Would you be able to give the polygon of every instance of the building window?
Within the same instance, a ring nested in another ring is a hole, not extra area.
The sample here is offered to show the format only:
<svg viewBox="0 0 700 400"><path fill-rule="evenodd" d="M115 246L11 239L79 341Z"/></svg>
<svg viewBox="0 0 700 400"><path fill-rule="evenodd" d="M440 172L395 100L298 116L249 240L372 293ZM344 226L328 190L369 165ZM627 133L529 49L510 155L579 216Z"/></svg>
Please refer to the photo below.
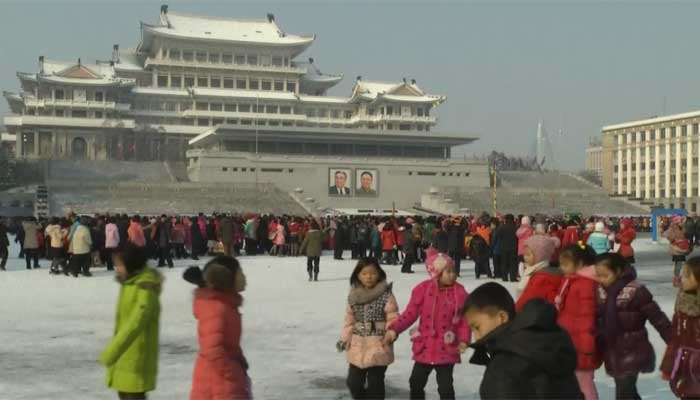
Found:
<svg viewBox="0 0 700 400"><path fill-rule="evenodd" d="M94 114L94 118L98 119L102 119L103 117L103 112L101 111L95 111Z"/></svg>
<svg viewBox="0 0 700 400"><path fill-rule="evenodd" d="M104 101L104 97L103 92L95 92L94 95L94 100L98 102L100 102Z"/></svg>
<svg viewBox="0 0 700 400"><path fill-rule="evenodd" d="M217 125L222 125L224 123L224 119L222 118L214 118L212 121L212 125L216 126Z"/></svg>
<svg viewBox="0 0 700 400"><path fill-rule="evenodd" d="M210 111L221 111L223 110L223 106L222 103L211 103L210 106Z"/></svg>
<svg viewBox="0 0 700 400"><path fill-rule="evenodd" d="M73 118L87 118L87 112L84 110L72 110L71 114Z"/></svg>
<svg viewBox="0 0 700 400"><path fill-rule="evenodd" d="M259 80L255 79L251 79L249 82L249 89L252 90L259 90Z"/></svg>
<svg viewBox="0 0 700 400"><path fill-rule="evenodd" d="M231 78L224 78L223 81L223 87L227 89L233 89L234 87L234 80Z"/></svg>
<svg viewBox="0 0 700 400"><path fill-rule="evenodd" d="M221 78L217 76L217 77L212 76L210 79L210 86L213 88L220 88L221 86Z"/></svg>
<svg viewBox="0 0 700 400"><path fill-rule="evenodd" d="M239 112L250 112L251 108L250 104L239 104L238 106Z"/></svg>
<svg viewBox="0 0 700 400"><path fill-rule="evenodd" d="M247 83L245 79L236 79L236 88L239 89L247 89Z"/></svg>
<svg viewBox="0 0 700 400"><path fill-rule="evenodd" d="M257 55L248 55L247 57L247 61L248 65L250 65L254 66L258 65L258 59Z"/></svg>
<svg viewBox="0 0 700 400"><path fill-rule="evenodd" d="M238 65L244 65L245 63L245 56L243 55L236 55L234 58L234 63Z"/></svg>
<svg viewBox="0 0 700 400"><path fill-rule="evenodd" d="M278 106L274 105L267 105L266 108L266 113L270 113L275 114L278 112Z"/></svg>
<svg viewBox="0 0 700 400"><path fill-rule="evenodd" d="M284 91L284 81L275 81L274 84L274 90L277 91Z"/></svg>
<svg viewBox="0 0 700 400"><path fill-rule="evenodd" d="M671 127L671 138L675 138L676 136L676 127L674 126L675 127Z"/></svg>
<svg viewBox="0 0 700 400"><path fill-rule="evenodd" d="M64 99L64 91L60 89L54 91L54 99L60 100Z"/></svg>
<svg viewBox="0 0 700 400"><path fill-rule="evenodd" d="M168 85L168 78L167 76L159 75L157 78L157 83L158 87L167 87Z"/></svg>
<svg viewBox="0 0 700 400"><path fill-rule="evenodd" d="M62 109L56 109L55 112L55 116L58 117L63 117L64 115L64 110Z"/></svg>
<svg viewBox="0 0 700 400"><path fill-rule="evenodd" d="M665 128L661 128L659 131L660 136L659 134L661 140L665 139Z"/></svg>
<svg viewBox="0 0 700 400"><path fill-rule="evenodd" d="M196 106L196 110L201 111L208 111L208 103L204 102L197 102L195 108Z"/></svg>
<svg viewBox="0 0 700 400"><path fill-rule="evenodd" d="M697 136L699 132L699 124L695 123L697 124L693 124L693 135Z"/></svg>
<svg viewBox="0 0 700 400"><path fill-rule="evenodd" d="M228 168L226 167L222 167L222 171L224 172L227 172L228 170Z"/></svg>
<svg viewBox="0 0 700 400"><path fill-rule="evenodd" d="M206 52L197 52L196 55L196 61L199 62L203 63L207 61L207 56Z"/></svg>
<svg viewBox="0 0 700 400"><path fill-rule="evenodd" d="M182 53L182 57L183 61L192 62L194 58L193 56L193 52L189 51L185 51Z"/></svg>
<svg viewBox="0 0 700 400"><path fill-rule="evenodd" d="M232 54L223 54L222 57L222 62L225 64L230 64L233 62L233 58Z"/></svg>
<svg viewBox="0 0 700 400"><path fill-rule="evenodd" d="M197 80L197 86L200 87L208 87L208 81L207 77L198 77Z"/></svg>
<svg viewBox="0 0 700 400"><path fill-rule="evenodd" d="M291 107L289 106L280 106L279 111L280 114L291 114Z"/></svg>
<svg viewBox="0 0 700 400"><path fill-rule="evenodd" d="M197 125L200 126L209 126L209 119L207 118L200 118L198 119L197 120Z"/></svg>
<svg viewBox="0 0 700 400"><path fill-rule="evenodd" d="M271 61L272 65L278 67L282 67L283 65L283 58L280 56L273 56Z"/></svg>
<svg viewBox="0 0 700 400"><path fill-rule="evenodd" d="M651 132L650 130L650 140L652 141L656 140L656 133L653 129Z"/></svg>
<svg viewBox="0 0 700 400"><path fill-rule="evenodd" d="M220 60L220 55L217 53L210 53L209 56L209 62L212 63L216 63L218 64Z"/></svg>
<svg viewBox="0 0 700 400"><path fill-rule="evenodd" d="M181 83L182 81L180 76L171 76L171 82L170 87L177 88L181 88Z"/></svg>
<svg viewBox="0 0 700 400"><path fill-rule="evenodd" d="M681 126L681 135L682 137L686 137L687 135L687 127L688 126L685 125Z"/></svg>
<svg viewBox="0 0 700 400"><path fill-rule="evenodd" d="M195 83L195 81L194 77L190 76L185 76L184 81L184 87L187 88L193 87Z"/></svg>
<svg viewBox="0 0 700 400"><path fill-rule="evenodd" d="M270 81L264 80L263 80L261 84L262 90L272 90L272 84Z"/></svg>
<svg viewBox="0 0 700 400"><path fill-rule="evenodd" d="M231 103L227 103L225 104L224 105L224 111L229 112L236 112L236 104Z"/></svg>
<svg viewBox="0 0 700 400"><path fill-rule="evenodd" d="M289 92L296 92L296 82L287 82L286 89Z"/></svg>

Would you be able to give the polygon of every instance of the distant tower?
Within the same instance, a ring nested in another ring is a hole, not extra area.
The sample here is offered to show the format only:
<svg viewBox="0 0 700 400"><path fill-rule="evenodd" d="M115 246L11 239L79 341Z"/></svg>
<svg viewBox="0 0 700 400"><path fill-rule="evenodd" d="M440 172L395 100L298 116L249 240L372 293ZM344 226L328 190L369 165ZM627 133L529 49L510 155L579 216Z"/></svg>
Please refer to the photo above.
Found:
<svg viewBox="0 0 700 400"><path fill-rule="evenodd" d="M536 142L536 162L541 164L545 160L546 154L545 156L546 150L546 144L547 140L545 130L544 132L543 122L540 120L537 127Z"/></svg>

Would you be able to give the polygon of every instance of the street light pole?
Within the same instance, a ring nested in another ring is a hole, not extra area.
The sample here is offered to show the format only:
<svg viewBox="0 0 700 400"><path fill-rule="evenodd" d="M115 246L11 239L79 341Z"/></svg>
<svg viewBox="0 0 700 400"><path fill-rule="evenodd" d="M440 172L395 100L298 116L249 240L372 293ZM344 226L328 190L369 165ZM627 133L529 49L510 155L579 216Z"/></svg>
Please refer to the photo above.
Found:
<svg viewBox="0 0 700 400"><path fill-rule="evenodd" d="M259 192L258 171L259 167L258 162L259 156L258 149L259 151L258 144L258 124L259 102L259 94L256 93L256 107L255 118L254 123L255 121L255 164L254 162L255 168L255 196L256 202L255 200L256 213L259 213Z"/></svg>

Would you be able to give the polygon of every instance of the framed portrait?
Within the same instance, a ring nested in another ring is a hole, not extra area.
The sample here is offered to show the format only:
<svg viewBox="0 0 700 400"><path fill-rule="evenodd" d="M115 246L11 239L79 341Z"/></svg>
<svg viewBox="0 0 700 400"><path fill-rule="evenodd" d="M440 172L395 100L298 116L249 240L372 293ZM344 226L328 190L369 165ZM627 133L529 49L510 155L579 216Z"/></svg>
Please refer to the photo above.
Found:
<svg viewBox="0 0 700 400"><path fill-rule="evenodd" d="M329 196L346 197L352 196L352 170L344 168L329 168L328 183L328 192Z"/></svg>
<svg viewBox="0 0 700 400"><path fill-rule="evenodd" d="M355 195L359 197L378 197L379 171L376 169L355 169L355 180L356 184L355 189Z"/></svg>

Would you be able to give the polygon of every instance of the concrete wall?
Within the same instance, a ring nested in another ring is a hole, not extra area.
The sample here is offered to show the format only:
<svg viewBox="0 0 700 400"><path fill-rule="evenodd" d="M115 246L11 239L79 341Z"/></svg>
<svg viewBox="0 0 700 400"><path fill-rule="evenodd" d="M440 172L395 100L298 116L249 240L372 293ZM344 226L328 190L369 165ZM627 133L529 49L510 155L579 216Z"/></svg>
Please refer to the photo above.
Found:
<svg viewBox="0 0 700 400"><path fill-rule="evenodd" d="M217 183L254 183L256 179L261 183L272 183L284 190L291 192L298 188L302 188L304 198L314 198L313 203L320 207L347 208L389 208L394 202L398 208L409 209L421 201L421 194L426 193L432 186L458 186L468 189L472 188L476 191L489 187L488 167L486 163L469 161L368 158L364 159L339 157L283 156L261 155L257 163L254 154L234 152L219 152L208 150L192 150L187 152L189 162L188 171L191 180L195 182ZM378 171L376 178L378 191L377 197L339 197L329 195L330 177L329 169L351 169L352 187L356 186L355 177L357 169L369 169Z"/></svg>

